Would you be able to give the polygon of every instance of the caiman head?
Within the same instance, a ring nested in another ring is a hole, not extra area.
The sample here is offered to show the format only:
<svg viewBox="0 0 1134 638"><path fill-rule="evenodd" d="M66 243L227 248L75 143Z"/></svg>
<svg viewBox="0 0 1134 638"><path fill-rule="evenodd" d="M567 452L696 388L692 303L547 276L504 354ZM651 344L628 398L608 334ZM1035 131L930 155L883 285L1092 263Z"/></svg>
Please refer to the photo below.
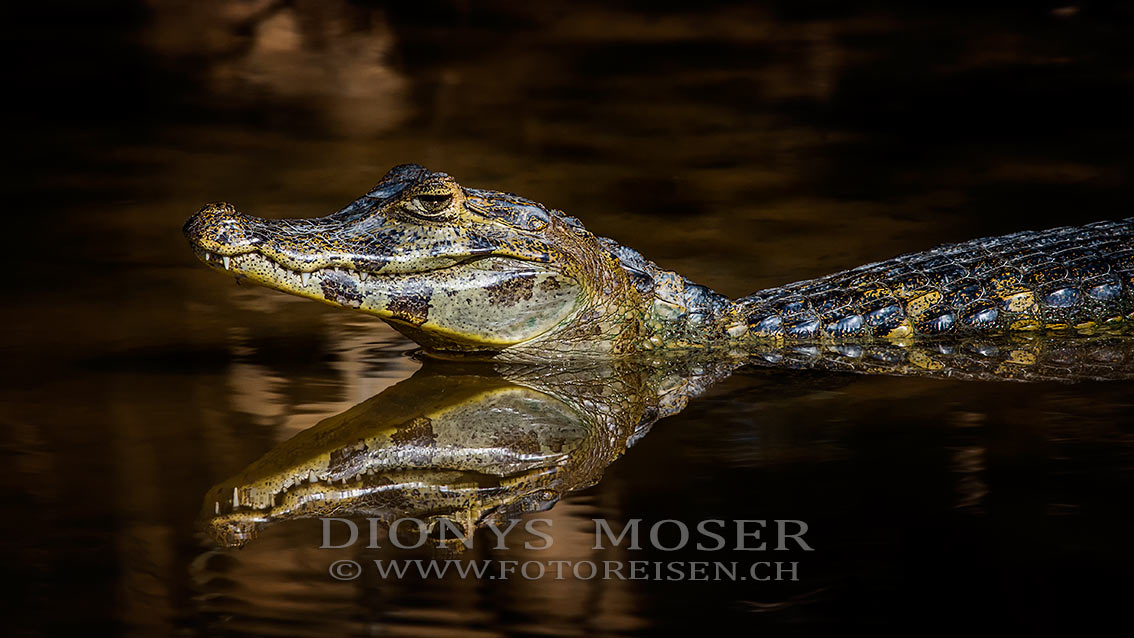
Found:
<svg viewBox="0 0 1134 638"><path fill-rule="evenodd" d="M432 352L537 354L539 358L582 353L628 353L674 342L673 326L720 313L729 304L723 297L654 266L635 252L587 232L574 218L513 194L461 187L452 177L411 164L393 168L371 191L336 213L321 218L269 220L245 215L228 202L205 205L183 228L199 258L211 266L274 289L377 315Z"/></svg>

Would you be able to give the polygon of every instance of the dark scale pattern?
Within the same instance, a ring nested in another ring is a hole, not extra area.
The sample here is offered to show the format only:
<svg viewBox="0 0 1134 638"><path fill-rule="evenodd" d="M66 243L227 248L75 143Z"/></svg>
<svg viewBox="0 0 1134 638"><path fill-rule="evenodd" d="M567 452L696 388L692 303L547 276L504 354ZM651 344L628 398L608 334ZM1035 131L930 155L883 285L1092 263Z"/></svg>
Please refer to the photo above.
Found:
<svg viewBox="0 0 1134 638"><path fill-rule="evenodd" d="M753 337L798 340L839 340L880 337L898 338L959 334L981 334L1043 330L1090 330L1134 320L1134 217L1123 220L984 238L906 255L827 276L756 293L737 302Z"/></svg>

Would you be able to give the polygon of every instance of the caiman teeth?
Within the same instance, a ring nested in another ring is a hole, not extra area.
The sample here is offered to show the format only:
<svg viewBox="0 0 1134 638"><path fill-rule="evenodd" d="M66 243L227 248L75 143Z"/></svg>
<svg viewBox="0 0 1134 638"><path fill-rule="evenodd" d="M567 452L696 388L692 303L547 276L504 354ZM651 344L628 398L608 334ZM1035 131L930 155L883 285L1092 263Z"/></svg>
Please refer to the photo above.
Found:
<svg viewBox="0 0 1134 638"><path fill-rule="evenodd" d="M299 277L302 286L306 286L311 283L313 275L318 274L324 276L331 274L353 277L360 281L367 281L373 273L340 266L330 266L310 272L295 270L281 264L259 252L243 253L235 255L224 255L206 250L201 250L201 257L205 262L218 263L224 270L240 272L247 269L249 265L246 260L250 258L264 260L274 269L278 276Z"/></svg>

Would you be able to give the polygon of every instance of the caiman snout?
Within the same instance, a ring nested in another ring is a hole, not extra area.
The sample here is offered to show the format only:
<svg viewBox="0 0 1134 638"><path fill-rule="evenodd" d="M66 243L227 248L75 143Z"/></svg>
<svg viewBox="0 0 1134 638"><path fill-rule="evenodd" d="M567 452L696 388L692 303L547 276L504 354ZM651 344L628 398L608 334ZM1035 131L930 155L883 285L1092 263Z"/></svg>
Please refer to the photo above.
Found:
<svg viewBox="0 0 1134 638"><path fill-rule="evenodd" d="M218 202L205 205L184 224L183 231L186 237L194 244L207 251L223 254L233 254L243 252L256 246L261 241L250 232L250 222L253 218L238 212L234 205L224 202Z"/></svg>

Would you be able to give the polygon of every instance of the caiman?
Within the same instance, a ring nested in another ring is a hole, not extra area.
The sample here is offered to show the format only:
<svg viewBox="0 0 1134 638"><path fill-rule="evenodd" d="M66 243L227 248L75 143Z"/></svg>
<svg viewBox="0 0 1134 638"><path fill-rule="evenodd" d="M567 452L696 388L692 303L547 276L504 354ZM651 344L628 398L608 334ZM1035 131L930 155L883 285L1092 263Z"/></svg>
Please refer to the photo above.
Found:
<svg viewBox="0 0 1134 638"><path fill-rule="evenodd" d="M183 226L198 257L214 268L268 287L376 315L436 356L481 355L508 361L560 361L572 357L618 357L697 350L700 356L740 357L783 350L833 352L847 360L861 359L862 348L902 349L903 344L954 343L1019 335L1104 335L1125 330L1134 320L1134 218L979 239L908 254L823 277L765 290L735 301L655 265L634 250L588 232L576 218L514 194L463 187L450 176L412 164L394 167L373 189L338 212L321 218L268 220L245 215L228 203L207 204Z"/></svg>

